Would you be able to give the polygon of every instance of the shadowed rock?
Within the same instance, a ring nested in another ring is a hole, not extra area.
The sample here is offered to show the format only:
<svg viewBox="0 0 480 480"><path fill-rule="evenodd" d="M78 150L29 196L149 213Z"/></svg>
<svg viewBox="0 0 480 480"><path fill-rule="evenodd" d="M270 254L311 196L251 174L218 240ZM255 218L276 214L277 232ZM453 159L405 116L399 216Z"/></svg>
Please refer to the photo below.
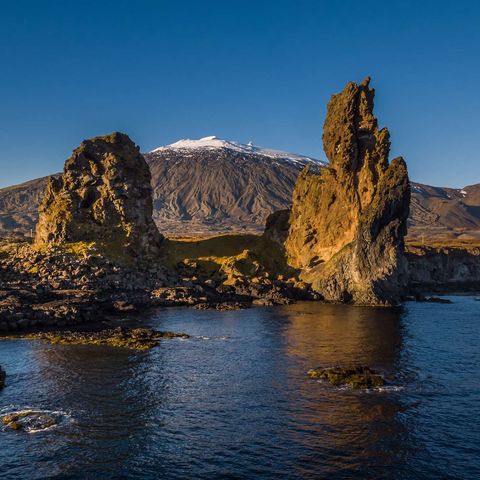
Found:
<svg viewBox="0 0 480 480"><path fill-rule="evenodd" d="M70 242L95 242L113 252L135 256L157 253L162 239L152 219L152 199L151 178L148 166L138 148L126 134L113 133L106 136L85 140L65 163L64 172L59 178L51 177L39 208L39 220L36 230L36 245L59 244Z"/></svg>
<svg viewBox="0 0 480 480"><path fill-rule="evenodd" d="M357 366L343 367L333 367L312 369L306 373L311 378L326 380L333 385L337 386L346 385L356 389L366 389L384 386L386 382L379 372L376 371L367 366L355 365Z"/></svg>
<svg viewBox="0 0 480 480"><path fill-rule="evenodd" d="M396 158L389 165L388 158L390 146L389 133L386 128L379 129L373 113L374 90L369 87L369 77L360 85L350 82L341 93L332 96L328 106L323 135L324 149L331 165L314 175L310 174L307 167L298 178L293 195L289 232L285 244L289 261L292 266L303 270L302 278L308 282L328 300L371 305L389 305L397 303L406 277L406 263L403 257L403 240L406 233L406 223L409 211L410 190L406 164L402 158Z"/></svg>
<svg viewBox="0 0 480 480"><path fill-rule="evenodd" d="M104 345L112 347L128 348L135 350L147 350L152 348L158 346L161 339L167 339L180 338L184 339L189 338L188 334L164 331L159 331L149 328L135 328L118 327L97 331L63 331L43 332L24 335L19 338L34 340L44 340L54 344L73 344Z"/></svg>

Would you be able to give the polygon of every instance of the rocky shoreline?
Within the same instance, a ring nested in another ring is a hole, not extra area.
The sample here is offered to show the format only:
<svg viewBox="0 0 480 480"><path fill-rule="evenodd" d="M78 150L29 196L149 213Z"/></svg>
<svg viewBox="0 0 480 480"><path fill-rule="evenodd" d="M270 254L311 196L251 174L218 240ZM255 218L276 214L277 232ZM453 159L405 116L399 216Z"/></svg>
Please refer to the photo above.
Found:
<svg viewBox="0 0 480 480"><path fill-rule="evenodd" d="M99 322L105 318L113 318L154 307L179 306L190 306L201 309L232 310L257 305L274 305L290 303L295 300L311 300L320 298L305 285L291 278L286 281L262 276L259 272L252 276L247 272L228 275L222 272L205 273L197 266L181 262L172 268L165 267L161 260L147 263L126 264L107 259L92 246L81 245L55 246L39 251L25 243L18 244L5 242L1 245L0 262L0 332L15 332L28 329L64 327Z"/></svg>
<svg viewBox="0 0 480 480"><path fill-rule="evenodd" d="M39 252L27 243L2 242L0 246L0 332L5 333L40 330L44 328L52 329L99 323L105 319L113 319L154 307L187 306L203 310L230 310L262 306L284 305L300 300L326 301L319 294L293 276L286 279L273 277L255 267L255 271L241 273L235 264L229 266L231 270L206 274L198 264L180 262L172 268L168 268L160 261L147 264L126 265L107 259L92 246L54 246ZM433 252L430 248L424 256L411 249L407 254L410 267L410 282L402 297L402 301L443 301L430 295L463 292L479 292L477 270L471 267L471 277L462 276L462 263L457 261L460 255L457 251L454 259L449 264L452 271L460 273L444 278L439 275L439 267L449 252ZM471 252L466 254L471 266L480 257Z"/></svg>
<svg viewBox="0 0 480 480"><path fill-rule="evenodd" d="M185 339L191 338L185 333L159 331L151 328L139 327L135 328L123 327L119 327L82 331L60 330L26 334L13 337L0 337L0 340L15 338L29 340L35 340L46 341L52 344L73 345L102 345L119 348L125 348L135 350L148 350L159 345L161 340L178 338Z"/></svg>

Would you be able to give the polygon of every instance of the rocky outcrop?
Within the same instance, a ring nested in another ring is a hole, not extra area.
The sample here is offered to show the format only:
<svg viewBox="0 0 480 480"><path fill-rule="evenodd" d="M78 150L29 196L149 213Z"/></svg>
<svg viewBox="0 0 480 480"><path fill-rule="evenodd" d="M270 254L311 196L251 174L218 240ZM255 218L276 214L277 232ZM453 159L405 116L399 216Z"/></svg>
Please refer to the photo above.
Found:
<svg viewBox="0 0 480 480"><path fill-rule="evenodd" d="M408 245L406 253L409 269L409 289L411 293L426 292L451 292L480 291L480 247L456 246L436 246Z"/></svg>
<svg viewBox="0 0 480 480"><path fill-rule="evenodd" d="M345 385L357 389L365 389L378 388L384 386L386 382L382 375L375 370L367 366L357 365L346 367L332 367L311 369L306 374L311 378L325 380L335 386L340 386Z"/></svg>
<svg viewBox="0 0 480 480"><path fill-rule="evenodd" d="M302 269L302 278L308 282L328 300L370 305L392 305L399 301L402 288L406 281L406 263L403 256L403 242L409 210L410 190L406 164L402 158L396 158L389 164L388 158L390 146L389 133L386 128L379 129L373 113L374 90L369 87L369 78L359 85L350 82L342 92L332 97L329 103L323 134L324 149L331 166L312 176L306 167L299 177L294 190L289 232L285 245L289 262L292 266Z"/></svg>
<svg viewBox="0 0 480 480"><path fill-rule="evenodd" d="M39 208L39 220L36 230L35 242L37 245L60 244L72 242L94 242L108 252L120 255L141 256L158 253L162 237L159 233L152 219L152 199L151 176L148 166L138 148L125 134L114 133L109 135L86 140L75 150L70 158L66 161L63 174L59 178L51 177Z"/></svg>
<svg viewBox="0 0 480 480"><path fill-rule="evenodd" d="M104 345L112 347L125 348L136 350L147 350L159 345L161 339L170 339L179 338L186 339L190 336L184 333L158 331L150 328L142 327L134 328L120 327L100 330L84 331L63 331L43 332L30 334L19 337L30 340L43 340L53 344L75 344Z"/></svg>
<svg viewBox="0 0 480 480"><path fill-rule="evenodd" d="M290 209L284 209L272 213L267 217L264 231L264 235L268 238L282 244L285 242L288 237L290 225L289 221L290 217Z"/></svg>
<svg viewBox="0 0 480 480"><path fill-rule="evenodd" d="M66 416L63 412L42 410L22 410L18 411L10 412L0 416L0 423L4 425L4 429L10 429L16 431L23 431L32 433L47 430L57 426L64 421Z"/></svg>

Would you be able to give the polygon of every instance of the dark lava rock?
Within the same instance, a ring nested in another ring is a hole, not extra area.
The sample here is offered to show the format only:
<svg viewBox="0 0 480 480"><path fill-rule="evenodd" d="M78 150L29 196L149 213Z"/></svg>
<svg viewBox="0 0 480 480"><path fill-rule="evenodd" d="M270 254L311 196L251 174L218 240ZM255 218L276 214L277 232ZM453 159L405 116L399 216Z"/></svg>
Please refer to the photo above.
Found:
<svg viewBox="0 0 480 480"><path fill-rule="evenodd" d="M352 366L350 367L339 367L319 368L308 371L308 376L312 378L318 378L327 381L333 385L338 386L343 385L347 385L357 389L365 389L379 387L385 385L385 381L381 374L367 366Z"/></svg>
<svg viewBox="0 0 480 480"><path fill-rule="evenodd" d="M251 306L247 303L243 302L220 302L216 303L200 303L196 304L193 308L200 310L210 310L227 311L243 309L249 308Z"/></svg>
<svg viewBox="0 0 480 480"><path fill-rule="evenodd" d="M162 237L152 219L153 204L150 170L139 149L127 135L117 132L83 141L65 163L63 175L50 178L42 201L39 207L39 219L36 229L35 243L39 245L60 244L71 242L96 242L101 245L108 251L136 257L159 253Z"/></svg>
<svg viewBox="0 0 480 480"><path fill-rule="evenodd" d="M431 296L433 297L426 297L424 301L426 302L435 303L447 304L451 304L453 303L451 300L444 298L437 297Z"/></svg>
<svg viewBox="0 0 480 480"><path fill-rule="evenodd" d="M78 344L103 345L126 348L137 350L146 350L158 346L161 339L184 338L190 338L186 333L163 332L148 328L134 328L118 327L97 331L60 331L35 333L22 336L21 338L32 340L45 340L53 344Z"/></svg>
<svg viewBox="0 0 480 480"><path fill-rule="evenodd" d="M113 307L116 311L123 312L135 311L136 310L135 306L131 304L126 301L120 300L116 300L118 301L113 302Z"/></svg>

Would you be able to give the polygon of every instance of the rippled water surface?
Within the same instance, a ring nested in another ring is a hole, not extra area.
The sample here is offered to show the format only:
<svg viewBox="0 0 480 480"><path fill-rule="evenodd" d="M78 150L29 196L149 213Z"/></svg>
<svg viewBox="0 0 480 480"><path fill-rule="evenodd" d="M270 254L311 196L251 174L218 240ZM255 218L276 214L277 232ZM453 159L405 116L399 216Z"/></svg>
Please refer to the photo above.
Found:
<svg viewBox="0 0 480 480"><path fill-rule="evenodd" d="M68 420L55 429L34 433L0 431L0 478L192 478L196 479L361 478L409 479L480 478L480 304L471 297L452 297L453 305L408 303L402 311L304 303L286 307L255 309L231 312L214 312L180 308L159 310L138 322L164 330L183 331L193 336L190 340L168 340L148 353L94 346L65 346L18 340L0 342L0 363L7 372L8 385L0 394L0 410L33 408L61 412ZM360 392L338 388L307 378L306 373L312 367L348 364L356 361L384 371L394 385L382 391Z"/></svg>

